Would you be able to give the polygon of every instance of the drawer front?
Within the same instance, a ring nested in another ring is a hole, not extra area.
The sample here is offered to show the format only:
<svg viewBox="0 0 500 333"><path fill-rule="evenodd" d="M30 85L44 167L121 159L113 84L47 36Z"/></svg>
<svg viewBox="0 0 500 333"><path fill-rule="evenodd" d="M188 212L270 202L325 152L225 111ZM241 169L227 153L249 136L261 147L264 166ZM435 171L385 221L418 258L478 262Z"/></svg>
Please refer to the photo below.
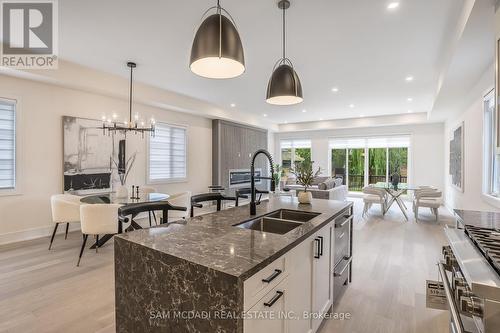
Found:
<svg viewBox="0 0 500 333"><path fill-rule="evenodd" d="M265 332L282 333L288 332L288 321L283 314L285 314L289 311L288 306L289 300L288 279L285 278L260 299L258 300L256 304L246 311L247 317L244 318L244 333L261 333Z"/></svg>
<svg viewBox="0 0 500 333"><path fill-rule="evenodd" d="M286 269L286 258L283 256L261 270L244 282L244 308L248 309L252 306L283 279L288 273Z"/></svg>
<svg viewBox="0 0 500 333"><path fill-rule="evenodd" d="M334 235L335 235L334 243L333 260L333 267L337 265L344 257L350 257L350 248L351 228L351 224L352 216L350 217L344 217L339 221L335 221Z"/></svg>
<svg viewBox="0 0 500 333"><path fill-rule="evenodd" d="M333 303L335 304L339 299L347 287L349 283L349 274L351 263L352 257L346 258L339 263L337 265L334 270L333 275Z"/></svg>

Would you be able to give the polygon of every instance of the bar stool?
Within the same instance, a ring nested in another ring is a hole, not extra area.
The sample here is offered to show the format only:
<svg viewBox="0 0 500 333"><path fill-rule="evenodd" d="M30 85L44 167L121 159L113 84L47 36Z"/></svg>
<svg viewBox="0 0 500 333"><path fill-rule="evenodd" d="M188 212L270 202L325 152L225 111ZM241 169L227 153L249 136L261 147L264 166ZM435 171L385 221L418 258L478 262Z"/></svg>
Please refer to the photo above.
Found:
<svg viewBox="0 0 500 333"><path fill-rule="evenodd" d="M220 193L216 192L212 193L207 193L199 194L191 196L191 205L190 216L194 218L194 208L201 208L203 207L202 203L205 202L209 202L216 201L217 205L217 211L221 211L221 203L224 201L236 201L236 198L234 197L225 196Z"/></svg>

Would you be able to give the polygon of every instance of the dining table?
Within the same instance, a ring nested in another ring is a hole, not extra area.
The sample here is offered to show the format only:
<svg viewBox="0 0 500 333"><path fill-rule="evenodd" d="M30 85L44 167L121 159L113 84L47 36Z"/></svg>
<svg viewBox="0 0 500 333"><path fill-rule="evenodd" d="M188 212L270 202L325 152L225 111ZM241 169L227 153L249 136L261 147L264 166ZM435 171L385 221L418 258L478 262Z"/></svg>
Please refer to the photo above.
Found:
<svg viewBox="0 0 500 333"><path fill-rule="evenodd" d="M388 202L386 202L386 206L384 214L386 213L395 202L397 203L404 216L407 221L409 220L406 205L402 199L401 196L409 191L413 191L418 189L418 187L413 186L406 183L393 184L389 182L379 182L374 185L375 188L384 189L390 198Z"/></svg>
<svg viewBox="0 0 500 333"><path fill-rule="evenodd" d="M141 194L137 197L119 197L114 193L105 193L101 194L98 194L86 196L80 199L81 203L86 204L118 204L122 206L119 210L118 229L118 233L123 233L123 222L130 222L130 226L125 231L129 231L137 230L142 228L134 219L141 211L140 207L155 204L155 210L161 210L163 214L162 221L168 221L168 210L173 207L167 201L170 196L168 194L160 193L153 193ZM97 246L100 247L112 238L114 234L106 234L90 247L93 249ZM164 206L160 203L164 201ZM125 218L130 215L130 219ZM133 209L137 207L138 209Z"/></svg>

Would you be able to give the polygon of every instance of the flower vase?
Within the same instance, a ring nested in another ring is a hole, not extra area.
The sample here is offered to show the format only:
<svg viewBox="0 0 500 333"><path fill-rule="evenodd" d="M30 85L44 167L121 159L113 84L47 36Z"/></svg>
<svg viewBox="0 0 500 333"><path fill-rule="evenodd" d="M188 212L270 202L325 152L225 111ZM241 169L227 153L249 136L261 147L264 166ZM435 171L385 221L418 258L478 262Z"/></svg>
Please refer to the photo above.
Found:
<svg viewBox="0 0 500 333"><path fill-rule="evenodd" d="M128 196L128 190L127 186L123 185L119 185L116 190L116 197L119 198L127 198Z"/></svg>
<svg viewBox="0 0 500 333"><path fill-rule="evenodd" d="M312 200L312 194L311 192L301 191L297 193L298 199L298 200L300 204L310 204Z"/></svg>

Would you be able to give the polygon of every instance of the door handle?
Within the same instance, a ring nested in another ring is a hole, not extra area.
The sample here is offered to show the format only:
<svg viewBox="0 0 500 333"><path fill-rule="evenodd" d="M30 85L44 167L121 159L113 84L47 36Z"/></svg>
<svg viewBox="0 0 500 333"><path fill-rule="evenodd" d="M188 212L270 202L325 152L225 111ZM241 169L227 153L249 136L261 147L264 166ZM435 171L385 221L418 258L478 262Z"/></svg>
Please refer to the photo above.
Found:
<svg viewBox="0 0 500 333"><path fill-rule="evenodd" d="M319 249L320 244L320 240L317 238L314 239L314 240L316 247L316 254L314 256L315 259L319 259L320 257L320 247Z"/></svg>
<svg viewBox="0 0 500 333"><path fill-rule="evenodd" d="M282 270L276 269L275 269L274 273L269 276L268 278L262 279L262 282L269 283L279 276L282 272Z"/></svg>
<svg viewBox="0 0 500 333"><path fill-rule="evenodd" d="M284 291L277 290L276 293L276 294L272 299L267 302L264 303L264 306L268 307L272 307L282 296L284 293Z"/></svg>
<svg viewBox="0 0 500 333"><path fill-rule="evenodd" d="M319 256L322 256L323 254L323 236L318 236L318 237L320 240L320 247Z"/></svg>

